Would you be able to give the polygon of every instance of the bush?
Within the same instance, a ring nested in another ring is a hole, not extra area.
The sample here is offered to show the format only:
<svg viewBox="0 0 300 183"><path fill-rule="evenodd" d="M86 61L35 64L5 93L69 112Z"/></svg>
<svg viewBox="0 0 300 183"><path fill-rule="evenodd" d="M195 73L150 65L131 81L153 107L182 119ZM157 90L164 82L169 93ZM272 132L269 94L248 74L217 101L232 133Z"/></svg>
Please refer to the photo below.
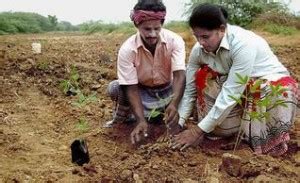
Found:
<svg viewBox="0 0 300 183"><path fill-rule="evenodd" d="M113 24L109 23L109 24L101 22L103 21L99 21L93 22L95 21L90 21L79 25L80 29L80 31L82 31L88 34L99 32L107 34L110 33L119 33L129 35L134 34L136 31L136 29L133 23L131 22L125 22L117 24ZM172 21L170 22L165 24L164 27L168 29L172 30L175 32L183 32L187 30L188 29L188 25L186 22L180 21Z"/></svg>
<svg viewBox="0 0 300 183"><path fill-rule="evenodd" d="M269 23L265 25L264 26L263 30L274 34L290 35L294 34L297 30L295 27L292 27L281 25Z"/></svg>
<svg viewBox="0 0 300 183"><path fill-rule="evenodd" d="M18 32L18 30L13 24L8 21L10 20L4 19L6 18L0 16L0 31L4 34L13 33L13 34Z"/></svg>
<svg viewBox="0 0 300 183"><path fill-rule="evenodd" d="M164 27L166 27L166 28L171 30L175 32L184 32L188 30L189 28L189 24L188 26L187 22L183 21L173 21L166 23Z"/></svg>
<svg viewBox="0 0 300 183"><path fill-rule="evenodd" d="M15 12L14 13L10 12L3 12L5 13L0 13L0 31L10 34L21 33L37 33L51 30L51 25L48 19L47 18L35 13Z"/></svg>
<svg viewBox="0 0 300 183"><path fill-rule="evenodd" d="M124 22L119 24L118 23L118 28L113 32L115 32L123 34L130 35L134 34L136 31L136 29L132 22Z"/></svg>
<svg viewBox="0 0 300 183"><path fill-rule="evenodd" d="M204 3L210 3L220 5L224 7L228 12L229 16L228 19L229 23L239 25L245 27L249 25L254 19L256 17L260 14L264 12L267 12L271 10L283 12L287 12L288 10L286 6L280 3L274 2L263 1L255 0L242 1L232 0L225 0L227 1L221 0L191 0L191 2L186 4L185 3L186 8L185 15L189 16L194 8L195 7L199 4Z"/></svg>
<svg viewBox="0 0 300 183"><path fill-rule="evenodd" d="M58 23L56 27L56 30L61 31L78 31L79 29L79 27L75 26L73 26L70 22L64 21L62 21Z"/></svg>
<svg viewBox="0 0 300 183"><path fill-rule="evenodd" d="M253 22L251 26L251 27L255 28L259 27L263 25L270 24L274 24L282 26L294 27L295 28L300 29L300 22L299 17L287 12L273 11L268 11L257 16Z"/></svg>
<svg viewBox="0 0 300 183"><path fill-rule="evenodd" d="M78 27L74 26L70 23L65 21L57 22L57 19L55 15L54 16L48 15L48 17L45 17L36 13L20 12L2 12L4 13L0 13L0 33L1 35L5 34L26 33L37 33L53 31L57 30L62 31L75 31L79 30Z"/></svg>
<svg viewBox="0 0 300 183"><path fill-rule="evenodd" d="M107 23L103 23L100 19L100 21L90 21L79 25L80 32L81 31L82 31L88 34L96 33L97 32L106 33L106 34L114 32L127 34L131 34L135 32L135 28L133 24L130 22L126 22L118 24Z"/></svg>

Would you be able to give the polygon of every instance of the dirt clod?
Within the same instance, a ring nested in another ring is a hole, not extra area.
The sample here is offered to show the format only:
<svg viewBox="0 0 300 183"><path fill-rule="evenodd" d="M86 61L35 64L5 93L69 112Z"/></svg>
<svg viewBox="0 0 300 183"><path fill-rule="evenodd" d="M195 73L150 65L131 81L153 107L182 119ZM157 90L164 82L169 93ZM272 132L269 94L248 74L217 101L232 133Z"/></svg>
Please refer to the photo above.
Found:
<svg viewBox="0 0 300 183"><path fill-rule="evenodd" d="M242 165L242 161L241 157L232 154L226 153L225 152L222 156L222 169L226 171L229 175L236 177L240 175L241 165Z"/></svg>
<svg viewBox="0 0 300 183"><path fill-rule="evenodd" d="M132 179L133 177L133 172L130 170L126 169L122 171L120 175L120 179L126 181L124 180L128 180L128 181Z"/></svg>

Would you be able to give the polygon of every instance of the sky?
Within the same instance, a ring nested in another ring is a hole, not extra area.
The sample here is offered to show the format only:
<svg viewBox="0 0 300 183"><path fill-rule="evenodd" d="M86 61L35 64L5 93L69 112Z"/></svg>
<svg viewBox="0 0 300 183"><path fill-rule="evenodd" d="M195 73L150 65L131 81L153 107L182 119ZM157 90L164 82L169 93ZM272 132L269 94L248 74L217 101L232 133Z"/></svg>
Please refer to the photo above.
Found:
<svg viewBox="0 0 300 183"><path fill-rule="evenodd" d="M108 23L118 23L124 21L130 21L129 15L137 0L0 0L0 12L6 11L10 11L14 12L19 11L30 12L34 12L40 14L44 16L52 15L56 15L59 21L69 21L74 25L82 23L86 21L93 20L101 20ZM187 0L165 0L163 1L167 9L167 13L166 20L183 20L182 14L183 14L184 3L189 1Z"/></svg>
<svg viewBox="0 0 300 183"><path fill-rule="evenodd" d="M137 0L0 0L0 12L9 11L15 12L19 11L26 12L34 12L44 16L52 15L56 15L59 21L66 21L70 22L75 25L88 21L92 20L94 21L101 20L106 23L117 23L125 21L130 21L129 14L135 4L136 4ZM183 16L184 8L184 4L191 0L163 0L163 1L167 8L167 12L166 21L179 20L186 20L186 17ZM300 0L292 0L290 7L293 11L297 12L300 11Z"/></svg>

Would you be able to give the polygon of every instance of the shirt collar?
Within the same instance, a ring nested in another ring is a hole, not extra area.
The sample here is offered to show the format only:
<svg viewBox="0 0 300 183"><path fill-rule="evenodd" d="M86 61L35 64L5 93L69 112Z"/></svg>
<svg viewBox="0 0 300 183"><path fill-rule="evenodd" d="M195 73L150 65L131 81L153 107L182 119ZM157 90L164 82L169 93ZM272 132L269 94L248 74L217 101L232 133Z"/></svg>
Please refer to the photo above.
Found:
<svg viewBox="0 0 300 183"><path fill-rule="evenodd" d="M223 48L227 50L230 50L230 48L228 40L228 30L226 27L225 33L222 39L218 49L217 50L217 54L221 47L222 48ZM201 49L206 53L208 53L204 48L203 50L203 46L199 44Z"/></svg>
<svg viewBox="0 0 300 183"><path fill-rule="evenodd" d="M218 50L221 48L223 48L229 50L230 50L229 46L228 37L228 30L226 27L225 33L222 39Z"/></svg>

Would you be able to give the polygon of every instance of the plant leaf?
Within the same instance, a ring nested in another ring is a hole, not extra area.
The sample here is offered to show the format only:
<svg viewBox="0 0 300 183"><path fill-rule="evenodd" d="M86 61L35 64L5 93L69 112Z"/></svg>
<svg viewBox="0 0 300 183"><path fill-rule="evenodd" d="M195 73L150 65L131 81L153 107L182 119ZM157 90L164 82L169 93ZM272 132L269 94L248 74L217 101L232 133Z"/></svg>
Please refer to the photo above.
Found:
<svg viewBox="0 0 300 183"><path fill-rule="evenodd" d="M243 76L238 73L236 73L236 75L238 79L239 80L235 83L242 84L247 84L247 83L249 79L249 77L247 75L243 77Z"/></svg>
<svg viewBox="0 0 300 183"><path fill-rule="evenodd" d="M240 105L242 105L242 102L241 98L238 98L234 96L230 95L228 96Z"/></svg>

